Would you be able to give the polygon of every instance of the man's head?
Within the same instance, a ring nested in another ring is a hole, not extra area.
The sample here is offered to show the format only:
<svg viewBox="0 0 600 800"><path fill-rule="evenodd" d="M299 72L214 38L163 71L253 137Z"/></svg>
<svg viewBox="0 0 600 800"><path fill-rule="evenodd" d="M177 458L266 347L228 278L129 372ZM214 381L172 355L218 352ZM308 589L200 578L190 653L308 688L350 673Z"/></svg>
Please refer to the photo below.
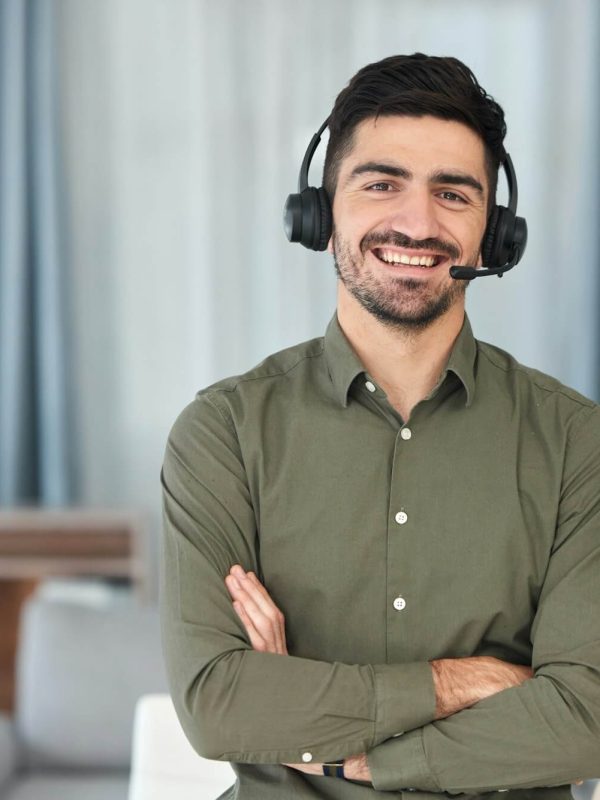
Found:
<svg viewBox="0 0 600 800"><path fill-rule="evenodd" d="M482 88L469 68L456 58L431 56L417 53L411 55L396 55L365 66L356 74L338 96L329 119L329 140L324 164L323 185L333 203L341 161L352 148L356 127L365 119L394 115L417 117L430 116L463 123L476 132L484 143L486 174L488 181L488 213L495 203L498 169L504 158L505 152L503 142L506 132L503 109Z"/></svg>
<svg viewBox="0 0 600 800"><path fill-rule="evenodd" d="M414 331L425 328L451 310L461 315L467 282L450 278L449 266L481 264L481 245L489 212L495 202L498 166L504 157L505 120L500 106L485 94L468 68L456 59L419 55L397 56L363 68L340 94L330 117L330 137L325 163L324 186L332 202L333 228L330 245L340 283L339 303L355 302L388 326Z"/></svg>

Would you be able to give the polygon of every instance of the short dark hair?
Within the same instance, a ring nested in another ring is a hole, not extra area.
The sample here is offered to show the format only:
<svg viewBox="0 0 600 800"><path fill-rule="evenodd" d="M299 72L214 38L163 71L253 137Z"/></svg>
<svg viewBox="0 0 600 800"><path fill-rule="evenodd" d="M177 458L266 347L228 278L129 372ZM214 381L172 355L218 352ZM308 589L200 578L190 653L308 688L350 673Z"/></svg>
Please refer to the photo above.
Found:
<svg viewBox="0 0 600 800"><path fill-rule="evenodd" d="M462 122L479 135L484 144L486 173L489 186L488 212L495 204L498 170L505 156L503 141L506 134L506 125L502 108L479 84L471 70L455 57L439 57L416 53L412 55L395 55L365 66L355 75L337 97L329 119L329 139L324 164L323 185L332 201L335 193L341 160L351 151L356 126L366 119L395 115L417 117L428 115L442 119Z"/></svg>

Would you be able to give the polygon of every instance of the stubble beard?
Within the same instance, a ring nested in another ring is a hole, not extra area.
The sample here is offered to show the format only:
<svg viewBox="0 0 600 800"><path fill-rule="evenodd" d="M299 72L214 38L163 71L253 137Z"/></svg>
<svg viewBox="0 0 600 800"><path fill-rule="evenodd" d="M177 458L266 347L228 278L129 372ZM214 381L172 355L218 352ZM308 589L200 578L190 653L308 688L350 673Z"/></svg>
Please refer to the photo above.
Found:
<svg viewBox="0 0 600 800"><path fill-rule="evenodd" d="M408 333L417 333L426 328L449 311L457 302L463 301L469 281L465 280L455 280L439 289L431 289L425 282L400 276L390 276L385 282L380 280L372 273L366 273L360 270L365 258L365 254L353 255L349 244L343 241L337 232L333 232L333 243L334 265L338 277L352 296L357 300L364 309L374 316L384 325ZM479 253L475 253L466 263L475 264Z"/></svg>

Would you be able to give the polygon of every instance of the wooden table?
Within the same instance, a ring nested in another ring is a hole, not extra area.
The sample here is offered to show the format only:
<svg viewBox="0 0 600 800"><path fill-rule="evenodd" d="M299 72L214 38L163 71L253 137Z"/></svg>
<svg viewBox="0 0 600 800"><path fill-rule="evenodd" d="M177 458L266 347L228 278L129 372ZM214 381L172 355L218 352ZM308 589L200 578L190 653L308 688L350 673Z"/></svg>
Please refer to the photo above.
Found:
<svg viewBox="0 0 600 800"><path fill-rule="evenodd" d="M79 509L59 510L21 509L0 512L0 710L12 711L14 702L14 666L18 637L19 616L22 604L41 580L51 577L101 577L130 583L136 592L144 596L146 589L146 573L141 519L139 515L118 511Z"/></svg>

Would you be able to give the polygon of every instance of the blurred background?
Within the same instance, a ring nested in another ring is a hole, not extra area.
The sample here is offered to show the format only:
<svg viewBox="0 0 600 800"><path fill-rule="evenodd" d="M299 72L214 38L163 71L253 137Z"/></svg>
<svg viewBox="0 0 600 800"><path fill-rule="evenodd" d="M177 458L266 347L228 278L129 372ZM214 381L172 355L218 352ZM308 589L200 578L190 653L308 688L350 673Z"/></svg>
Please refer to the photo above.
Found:
<svg viewBox="0 0 600 800"><path fill-rule="evenodd" d="M156 598L160 523L159 475L166 437L175 418L197 390L225 376L248 369L271 352L323 333L335 305L335 277L330 257L287 244L281 222L283 201L295 189L300 161L310 138L328 114L337 94L360 66L391 54L417 52L461 57L506 111L509 149L519 180L519 213L529 221L529 245L522 264L502 279L475 280L468 292L468 311L478 338L491 341L596 400L600 398L599 132L600 6L595 0L259 0L0 0L0 576L7 608L20 608L23 592L14 594L15 581L39 588L41 579L94 575L117 592L130 586L150 603ZM319 186L324 143L314 159L310 180ZM15 649L6 623L2 642ZM500 178L499 201L506 202L504 178Z"/></svg>

